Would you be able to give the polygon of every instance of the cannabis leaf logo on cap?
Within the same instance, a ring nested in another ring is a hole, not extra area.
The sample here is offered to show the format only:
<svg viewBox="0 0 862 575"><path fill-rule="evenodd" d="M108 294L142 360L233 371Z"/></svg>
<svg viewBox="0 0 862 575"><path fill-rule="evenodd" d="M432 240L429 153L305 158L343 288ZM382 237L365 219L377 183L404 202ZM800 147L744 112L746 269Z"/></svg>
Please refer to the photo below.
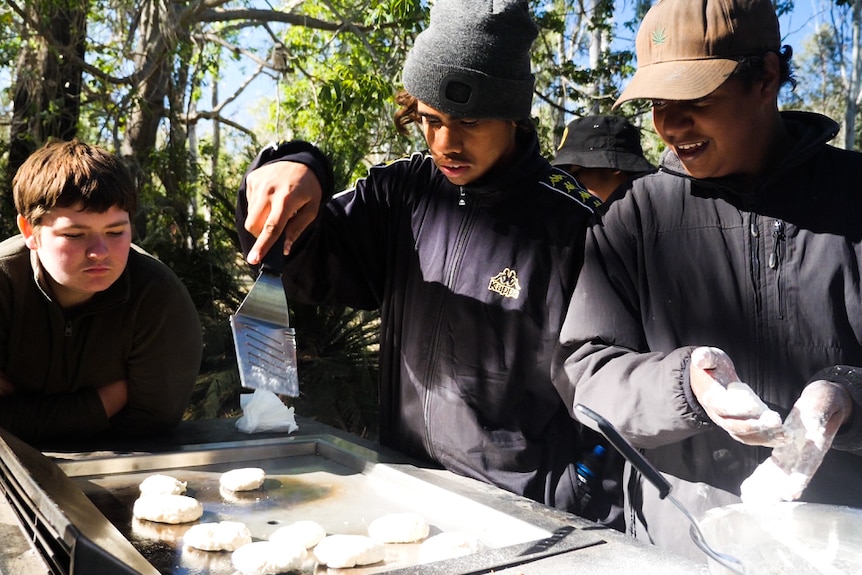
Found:
<svg viewBox="0 0 862 575"><path fill-rule="evenodd" d="M661 30L656 30L651 33L651 42L655 45L660 45L666 43L667 37L665 29L659 29Z"/></svg>

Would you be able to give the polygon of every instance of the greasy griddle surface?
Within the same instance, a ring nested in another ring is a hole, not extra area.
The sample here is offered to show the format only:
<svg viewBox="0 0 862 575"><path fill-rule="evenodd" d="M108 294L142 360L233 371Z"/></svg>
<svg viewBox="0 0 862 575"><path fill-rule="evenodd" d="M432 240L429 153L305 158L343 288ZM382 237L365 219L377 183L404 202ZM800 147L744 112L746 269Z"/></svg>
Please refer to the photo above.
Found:
<svg viewBox="0 0 862 575"><path fill-rule="evenodd" d="M264 540L279 527L301 520L315 520L330 534L367 534L367 526L374 519L387 513L409 511L420 513L431 526L431 535L446 531L468 532L478 537L483 549L495 549L550 537L548 531L384 466L366 466L343 464L318 453L235 461L187 467L158 468L158 459L150 460L148 469L72 477L72 479L104 515L162 574L234 574L228 552L206 552L183 548L182 535L195 523L228 520L244 522L249 528L254 540ZM169 525L135 519L132 515L133 504L139 495L139 484L154 472L168 474L188 483L186 494L202 502L204 513L199 521L181 525ZM361 575L417 565L419 544L410 544L387 544L385 561L368 567L340 570L308 566L307 571ZM219 478L223 472L240 467L261 467L268 473L264 485L258 490L234 493L219 489Z"/></svg>

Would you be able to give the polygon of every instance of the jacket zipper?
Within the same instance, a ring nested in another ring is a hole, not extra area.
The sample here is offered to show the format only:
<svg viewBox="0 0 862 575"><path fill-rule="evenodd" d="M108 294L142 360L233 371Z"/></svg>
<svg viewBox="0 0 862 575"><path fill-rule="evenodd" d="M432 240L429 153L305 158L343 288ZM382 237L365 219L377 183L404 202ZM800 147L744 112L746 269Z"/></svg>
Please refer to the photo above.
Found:
<svg viewBox="0 0 862 575"><path fill-rule="evenodd" d="M426 384L423 402L423 411L424 425L423 435L426 451L433 459L438 460L434 449L429 427L431 402L434 392L431 384L434 375L441 331L446 306L442 305L439 310L429 350L429 357L424 380ZM445 288L451 288L454 284L472 227L476 212L475 207L467 203L468 195L462 186L459 195L458 205L468 207L465 215L460 225L452 258L444 277L444 284Z"/></svg>
<svg viewBox="0 0 862 575"><path fill-rule="evenodd" d="M761 293L759 288L760 264L759 252L760 242L759 240L760 234L758 227L757 216L750 213L749 227L751 239L752 237L750 252L750 267L751 281L755 296L755 303L758 314L762 308Z"/></svg>
<svg viewBox="0 0 862 575"><path fill-rule="evenodd" d="M781 283L781 265L783 257L783 245L786 240L784 229L784 224L782 220L775 220L773 223L773 229L772 233L773 241L773 249L769 256L768 267L775 272L775 278L778 308L778 319L784 319L784 301Z"/></svg>

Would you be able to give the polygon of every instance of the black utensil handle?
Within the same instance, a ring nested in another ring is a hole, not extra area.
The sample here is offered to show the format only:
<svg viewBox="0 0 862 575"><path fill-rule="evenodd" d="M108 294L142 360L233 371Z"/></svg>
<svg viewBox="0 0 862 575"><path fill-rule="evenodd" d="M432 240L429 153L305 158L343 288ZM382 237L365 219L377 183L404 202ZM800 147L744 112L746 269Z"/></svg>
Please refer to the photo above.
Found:
<svg viewBox="0 0 862 575"><path fill-rule="evenodd" d="M608 440L622 455L630 463L652 484L658 489L660 498L664 499L671 491L671 485L659 471L638 451L628 442L608 420L583 404L575 404L574 409L595 421L603 434Z"/></svg>
<svg viewBox="0 0 862 575"><path fill-rule="evenodd" d="M280 276L284 269L284 258L283 249L285 238L284 232L279 237L266 253L263 257L260 266L260 271L274 275Z"/></svg>

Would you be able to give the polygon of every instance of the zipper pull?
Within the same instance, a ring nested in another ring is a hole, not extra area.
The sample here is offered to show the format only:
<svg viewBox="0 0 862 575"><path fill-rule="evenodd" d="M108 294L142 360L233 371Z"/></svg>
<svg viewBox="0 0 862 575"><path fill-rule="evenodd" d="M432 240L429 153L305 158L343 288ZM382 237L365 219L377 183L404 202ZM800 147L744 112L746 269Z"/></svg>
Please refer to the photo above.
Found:
<svg viewBox="0 0 862 575"><path fill-rule="evenodd" d="M65 325L65 329L64 333L65 337L70 337L72 334L72 322L70 321L66 321Z"/></svg>
<svg viewBox="0 0 862 575"><path fill-rule="evenodd" d="M783 220L775 220L773 223L773 228L772 235L774 239L773 249L769 257L768 264L769 268L774 270L778 268L781 262L781 243L785 240Z"/></svg>
<svg viewBox="0 0 862 575"><path fill-rule="evenodd" d="M467 202L466 201L467 195L463 187L460 187L459 190L460 190L459 195L459 200L458 205L461 206L466 206Z"/></svg>

